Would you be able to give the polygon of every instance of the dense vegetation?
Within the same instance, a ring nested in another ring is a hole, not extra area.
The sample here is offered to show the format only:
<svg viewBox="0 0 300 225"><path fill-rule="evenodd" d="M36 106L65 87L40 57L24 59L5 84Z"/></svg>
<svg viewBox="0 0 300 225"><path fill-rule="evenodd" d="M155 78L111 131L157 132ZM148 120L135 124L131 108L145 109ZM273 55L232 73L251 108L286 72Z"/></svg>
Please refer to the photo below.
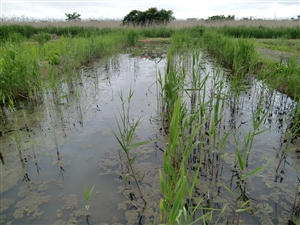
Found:
<svg viewBox="0 0 300 225"><path fill-rule="evenodd" d="M279 27L281 28L273 27L264 27L266 26L250 27L243 26L237 27L232 27L226 26L219 29L219 30L226 35L228 35L237 38L241 37L246 38L279 38L296 39L300 39L300 26L288 27Z"/></svg>
<svg viewBox="0 0 300 225"><path fill-rule="evenodd" d="M1 65L1 88L0 97L2 103L13 101L21 94L30 93L34 90L38 90L41 83L38 78L40 73L39 69L44 62L48 62L50 66L59 64L64 72L66 67L78 68L80 64L91 61L96 57L103 57L110 53L121 51L124 47L138 44L138 39L145 38L170 38L171 42L169 51L174 51L185 48L190 48L196 45L205 49L220 61L226 67L232 70L233 75L241 74L243 75L254 72L261 75L263 79L269 80L272 85L294 97L298 98L300 93L297 76L300 76L299 64L292 60L286 65L282 62L271 62L258 57L252 40L244 39L249 37L256 38L300 38L300 30L299 26L278 28L274 27L232 27L210 28L199 26L188 28L174 29L163 27L132 28L128 29L121 28L112 28L82 27L78 26L66 27L62 27L48 26L39 28L27 25L2 25L0 28L0 36L2 48ZM60 37L60 40L50 41L53 34ZM34 45L26 42L39 42L39 45ZM284 75L280 75L283 70ZM289 79L285 78L289 75Z"/></svg>

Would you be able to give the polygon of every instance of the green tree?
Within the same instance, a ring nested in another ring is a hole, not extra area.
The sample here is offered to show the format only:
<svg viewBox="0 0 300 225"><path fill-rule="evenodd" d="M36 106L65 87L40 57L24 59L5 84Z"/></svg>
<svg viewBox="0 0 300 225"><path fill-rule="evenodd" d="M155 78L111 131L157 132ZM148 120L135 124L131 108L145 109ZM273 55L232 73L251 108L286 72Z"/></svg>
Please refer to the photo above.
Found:
<svg viewBox="0 0 300 225"><path fill-rule="evenodd" d="M143 26L156 24L165 25L173 20L175 20L175 18L173 15L173 11L171 10L165 10L163 9L159 10L155 7L152 7L145 11L133 10L123 18L123 25L126 25Z"/></svg>
<svg viewBox="0 0 300 225"><path fill-rule="evenodd" d="M80 16L82 15L77 13L78 12L73 12L72 14L68 13L70 14L65 13L66 17L67 17L66 20L69 21L80 21L81 20Z"/></svg>
<svg viewBox="0 0 300 225"><path fill-rule="evenodd" d="M228 15L226 19L227 20L235 20L235 15Z"/></svg>
<svg viewBox="0 0 300 225"><path fill-rule="evenodd" d="M130 23L133 23L134 24L138 22L140 14L141 14L141 11L136 10L132 10L130 13L125 16L122 22L123 22L123 25Z"/></svg>

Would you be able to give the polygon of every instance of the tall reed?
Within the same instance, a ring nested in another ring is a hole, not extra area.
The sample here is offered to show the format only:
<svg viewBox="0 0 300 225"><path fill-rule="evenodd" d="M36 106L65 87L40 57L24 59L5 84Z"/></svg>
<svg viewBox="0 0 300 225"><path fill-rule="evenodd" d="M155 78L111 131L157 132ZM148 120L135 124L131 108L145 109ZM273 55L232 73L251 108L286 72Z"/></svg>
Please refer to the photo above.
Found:
<svg viewBox="0 0 300 225"><path fill-rule="evenodd" d="M238 75L243 77L244 75L252 70L256 67L256 60L257 56L256 55L254 46L252 42L246 39L235 39L224 35L215 31L209 30L205 30L203 37L203 47L206 49L224 64L227 68L231 69L234 75Z"/></svg>
<svg viewBox="0 0 300 225"><path fill-rule="evenodd" d="M118 135L117 133L113 131L113 133L115 137L120 145L122 149L125 154L128 166L130 171L129 172L129 176L133 178L140 194L140 196L143 201L145 206L146 206L147 202L143 196L135 171L133 167L133 162L134 164L135 160L142 152L139 152L132 156L131 155L129 151L133 149L151 142L151 140L149 141L145 141L137 142L132 144L134 137L135 132L140 122L140 117L135 121L131 123L130 118L130 116L131 100L134 94L134 91L130 88L129 94L128 95L126 99L124 97L122 92L120 92L119 96L122 103L122 111L118 113L121 121L121 125L119 122L116 117L116 119L118 128ZM127 102L127 106L125 105Z"/></svg>
<svg viewBox="0 0 300 225"><path fill-rule="evenodd" d="M173 57L168 57L168 63L164 76L161 72L158 80L160 87L162 99L162 113L167 115L170 124L168 131L168 143L164 152L163 167L163 171L160 171L160 177L161 189L163 197L160 202L160 209L161 213L160 218L162 223L171 224L192 224L201 222L205 223L213 221L213 212L219 210L211 208L209 203L204 198L196 202L194 197L196 186L199 181L199 172L209 171L213 174L219 160L213 161L214 155L218 144L218 130L214 128L218 127L224 106L222 91L223 86L221 77L214 74L213 83L208 83L209 76L206 72L201 60L201 54L196 51L187 57L186 63L179 58ZM205 158L202 157L203 154L208 156L210 164L209 167L202 168ZM208 149L210 145L206 145L207 135L211 135L213 142L212 149ZM179 64L181 68L177 70L175 66L171 66L176 63ZM225 205L220 211L223 213L226 207ZM216 169L216 174L220 174L219 169ZM208 90L210 91L210 95L206 96Z"/></svg>

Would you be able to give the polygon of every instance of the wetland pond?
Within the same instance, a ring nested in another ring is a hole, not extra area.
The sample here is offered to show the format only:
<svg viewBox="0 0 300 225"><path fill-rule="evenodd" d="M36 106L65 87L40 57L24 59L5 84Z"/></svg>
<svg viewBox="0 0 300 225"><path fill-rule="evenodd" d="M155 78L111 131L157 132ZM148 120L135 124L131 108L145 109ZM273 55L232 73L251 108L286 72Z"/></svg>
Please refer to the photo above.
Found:
<svg viewBox="0 0 300 225"><path fill-rule="evenodd" d="M104 61L96 61L87 67L82 68L79 78L70 83L61 82L57 91L44 91L43 102L35 106L25 101L18 102L13 113L4 108L5 118L0 128L1 158L1 189L0 220L1 224L86 224L84 189L94 189L89 200L90 224L146 224L159 224L159 203L161 195L158 169L162 168L163 152L167 143L167 130L161 117L159 87L157 82L158 72L165 73L167 61L165 54L149 55L139 56L121 54ZM225 71L221 70L222 77L224 84L222 88L223 108L220 125L218 125L218 135L222 137L227 134L226 146L223 152L216 152L209 157L204 153L202 160L203 167L196 185L192 200L196 203L201 198L206 197L205 205L210 208L221 209L228 204L219 221L221 225L231 220L234 208L235 199L222 184L236 192L237 173L235 169L236 161L236 143L242 143L252 127L252 112L260 106L265 116L258 130L263 132L254 137L247 169L251 171L263 165L261 171L248 178L243 191L246 198L251 200L251 210L240 213L239 224L294 224L288 222L299 221L298 177L300 152L298 136L290 134L289 130L297 104L287 96L269 88L254 77L236 86L228 78ZM134 168L147 204L143 209L143 202L136 190L133 179L127 177L125 157L112 131L118 129L116 120L122 113L120 95L127 96L131 88L134 92L131 102L130 120L135 121L140 117L140 122L134 135L134 141L154 140L152 142L132 150L132 154L141 152L134 162ZM208 99L216 69L209 57L200 53L203 76L207 76L206 87ZM187 56L183 59L177 58L178 66L186 66L187 74L191 69L191 57ZM215 159L222 168L216 175L211 169L203 170L211 166L211 159ZM213 214L218 217L219 211Z"/></svg>

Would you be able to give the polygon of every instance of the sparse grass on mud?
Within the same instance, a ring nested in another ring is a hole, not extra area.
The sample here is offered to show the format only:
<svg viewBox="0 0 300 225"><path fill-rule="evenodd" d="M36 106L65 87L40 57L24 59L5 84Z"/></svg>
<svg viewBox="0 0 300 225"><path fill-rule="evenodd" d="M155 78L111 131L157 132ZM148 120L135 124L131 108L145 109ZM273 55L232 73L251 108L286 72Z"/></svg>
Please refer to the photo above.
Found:
<svg viewBox="0 0 300 225"><path fill-rule="evenodd" d="M300 50L300 41L297 39L291 39L280 38L276 39L254 39L256 46L257 46L270 49L276 51L286 52L296 54L296 55L299 54Z"/></svg>

